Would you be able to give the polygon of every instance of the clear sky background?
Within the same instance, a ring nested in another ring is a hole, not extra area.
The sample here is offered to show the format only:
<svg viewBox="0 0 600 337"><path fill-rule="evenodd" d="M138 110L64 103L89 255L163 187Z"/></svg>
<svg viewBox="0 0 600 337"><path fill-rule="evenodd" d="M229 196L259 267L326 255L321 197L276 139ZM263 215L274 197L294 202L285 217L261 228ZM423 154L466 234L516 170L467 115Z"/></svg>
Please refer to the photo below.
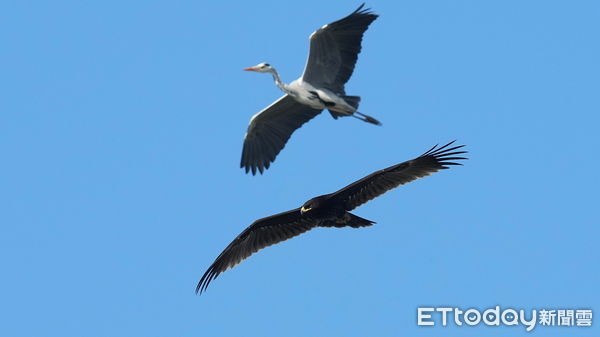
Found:
<svg viewBox="0 0 600 337"><path fill-rule="evenodd" d="M359 1L269 1L251 2L145 1L84 3L80 1L3 1L0 5L0 286L0 336L35 336L490 336L525 335L524 327L417 327L417 306L448 306L466 308L566 309L593 308L595 328L536 327L535 335L598 336L600 323L598 190L600 103L600 4L596 1L371 1L366 4L381 16L367 32L356 69L346 92L362 96L361 110L384 122L381 128L348 118L335 121L325 112L296 132L271 168L262 176L247 175L239 168L242 140L249 118L281 95L268 75L244 72L240 69L265 61L275 66L287 83L303 72L310 32L355 10ZM394 190L356 210L356 214L378 222L374 227L359 229L318 229L260 252L214 281L203 296L193 294L198 279L226 245L253 220L302 205L307 199L338 189L374 171L417 156L435 144L455 140L468 146L470 161Z"/></svg>

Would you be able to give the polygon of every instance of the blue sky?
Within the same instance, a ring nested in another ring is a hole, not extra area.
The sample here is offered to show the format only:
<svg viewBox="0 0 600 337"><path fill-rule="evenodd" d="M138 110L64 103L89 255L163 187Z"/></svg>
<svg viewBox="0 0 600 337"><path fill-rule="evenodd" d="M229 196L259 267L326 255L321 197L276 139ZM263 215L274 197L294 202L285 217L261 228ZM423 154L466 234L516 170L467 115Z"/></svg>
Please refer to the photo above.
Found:
<svg viewBox="0 0 600 337"><path fill-rule="evenodd" d="M324 113L296 132L265 176L248 176L238 167L243 136L249 118L281 95L269 76L240 71L263 60L275 66L287 83L301 75L311 31L348 14L360 4L352 1L250 2L143 1L86 3L75 1L39 2L5 1L0 5L0 154L0 189L1 335L6 336L331 336L500 336L526 334L523 327L417 327L416 312L418 306L449 306L463 308L569 309L592 308L596 317L595 328L535 328L534 335L597 335L600 300L598 191L600 86L600 3L593 1L370 1L367 5L382 16L367 31L355 73L346 87L348 93L362 96L361 110L384 122L381 128L348 118L335 121ZM262 251L216 279L202 297L194 294L195 283L221 250L254 219L297 207L312 197L333 191L378 169L415 157L435 144L457 139L469 148L469 162L394 190L356 210L356 214L378 222L374 227L359 229L318 229Z"/></svg>

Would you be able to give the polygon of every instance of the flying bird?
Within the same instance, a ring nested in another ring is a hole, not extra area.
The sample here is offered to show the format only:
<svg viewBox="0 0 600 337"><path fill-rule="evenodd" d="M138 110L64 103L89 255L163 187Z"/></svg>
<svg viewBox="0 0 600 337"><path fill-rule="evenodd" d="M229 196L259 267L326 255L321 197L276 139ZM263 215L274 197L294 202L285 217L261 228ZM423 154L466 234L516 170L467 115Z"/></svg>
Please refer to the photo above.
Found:
<svg viewBox="0 0 600 337"><path fill-rule="evenodd" d="M347 186L336 192L313 198L304 203L301 207L257 220L248 227L231 242L215 260L201 278L196 288L196 294L205 291L210 282L223 272L233 267L259 250L266 247L291 238L316 227L349 227L356 228L370 226L376 222L351 214L352 210L394 188L443 169L447 169L452 165L462 165L452 161L467 159L461 155L467 152L460 149L465 146L450 146L455 142L451 142L441 147L435 146L417 158L377 171Z"/></svg>
<svg viewBox="0 0 600 337"><path fill-rule="evenodd" d="M276 84L285 94L269 106L252 117L245 135L240 167L244 168L247 174L250 170L254 176L258 170L262 175L283 148L293 132L318 114L324 109L328 109L333 118L351 116L372 124L381 125L379 121L372 117L357 111L360 100L360 96L346 96L344 86L352 74L360 51L363 34L378 16L367 9L363 9L365 3L345 18L323 26L310 35L310 49L304 72L300 78L288 84L283 83L278 73L273 66L264 62L244 70L271 74Z"/></svg>

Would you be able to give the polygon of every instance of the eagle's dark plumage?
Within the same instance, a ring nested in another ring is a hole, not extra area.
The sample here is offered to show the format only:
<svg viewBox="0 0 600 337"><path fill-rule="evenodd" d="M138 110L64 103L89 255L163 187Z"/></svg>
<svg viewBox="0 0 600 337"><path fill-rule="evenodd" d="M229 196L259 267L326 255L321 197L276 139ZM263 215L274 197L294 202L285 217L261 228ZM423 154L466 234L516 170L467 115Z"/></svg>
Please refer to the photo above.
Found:
<svg viewBox="0 0 600 337"><path fill-rule="evenodd" d="M374 222L357 216L349 212L357 207L398 186L429 175L453 165L462 165L454 161L467 159L461 155L467 152L460 149L465 145L457 146L450 146L455 142L451 142L441 147L435 146L425 153L418 157L373 173L347 186L336 192L316 197L308 201L301 207L257 220L234 239L215 260L202 277L197 285L196 292L203 292L212 280L229 268L233 267L254 253L263 248L291 238L316 227L351 227L355 228L373 225Z"/></svg>

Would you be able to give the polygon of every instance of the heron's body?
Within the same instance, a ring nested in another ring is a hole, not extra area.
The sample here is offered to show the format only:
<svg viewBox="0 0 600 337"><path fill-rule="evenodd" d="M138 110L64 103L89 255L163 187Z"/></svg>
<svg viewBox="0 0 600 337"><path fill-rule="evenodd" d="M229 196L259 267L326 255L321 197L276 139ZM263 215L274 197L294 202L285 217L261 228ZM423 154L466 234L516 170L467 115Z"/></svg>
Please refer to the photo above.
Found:
<svg viewBox="0 0 600 337"><path fill-rule="evenodd" d="M287 85L288 93L298 102L314 109L322 110L327 109L331 111L338 112L344 115L349 116L357 112L357 109L349 104L342 98L330 90L322 87L320 88L314 86L301 78L300 78Z"/></svg>
<svg viewBox="0 0 600 337"><path fill-rule="evenodd" d="M264 62L244 70L272 74L276 84L285 94L285 95L252 117L245 136L240 166L252 174L261 173L268 168L285 145L292 133L324 110L328 110L333 118L351 116L366 122L377 125L381 124L378 120L358 111L360 96L346 96L344 85L351 78L361 47L363 34L378 16L363 8L364 4L351 14L339 20L323 26L310 35L310 51L304 71L300 78L288 84L283 83L275 68Z"/></svg>

